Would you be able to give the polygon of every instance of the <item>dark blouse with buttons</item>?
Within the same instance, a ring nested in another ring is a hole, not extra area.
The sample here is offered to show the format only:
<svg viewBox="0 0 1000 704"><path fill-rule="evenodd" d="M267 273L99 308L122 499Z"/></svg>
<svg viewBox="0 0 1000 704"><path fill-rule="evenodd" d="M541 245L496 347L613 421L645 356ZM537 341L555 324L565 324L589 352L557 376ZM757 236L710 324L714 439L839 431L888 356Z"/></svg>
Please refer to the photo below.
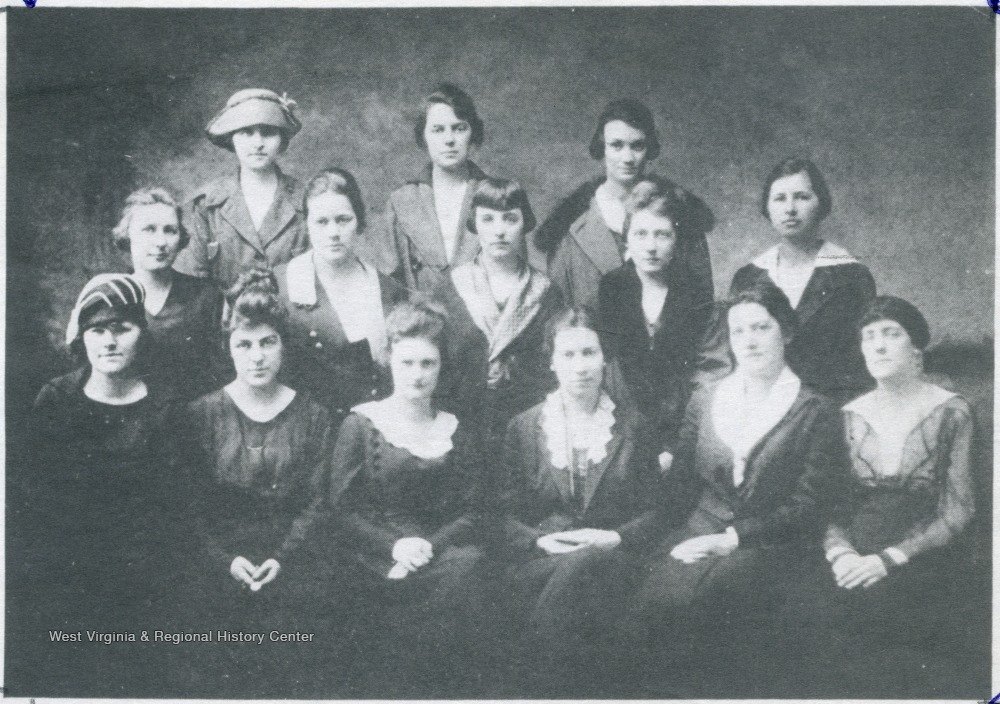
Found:
<svg viewBox="0 0 1000 704"><path fill-rule="evenodd" d="M341 427L334 453L330 493L344 537L342 542L361 565L384 577L393 565L392 552L395 542L404 537L421 537L432 543L435 554L441 554L447 546L474 542L479 515L481 460L472 436L459 425L452 437L452 450L437 458L423 459L389 443L369 418L357 413L351 413Z"/></svg>
<svg viewBox="0 0 1000 704"><path fill-rule="evenodd" d="M239 409L225 390L221 389L190 403L186 420L193 461L198 472L195 482L199 500L200 530L208 556L215 568L228 575L229 565L236 556L244 556L256 565L270 558L277 559L283 568L300 555L300 548L322 517L324 490L334 438L329 413L302 391L298 392L292 402L272 420L262 424L251 420Z"/></svg>

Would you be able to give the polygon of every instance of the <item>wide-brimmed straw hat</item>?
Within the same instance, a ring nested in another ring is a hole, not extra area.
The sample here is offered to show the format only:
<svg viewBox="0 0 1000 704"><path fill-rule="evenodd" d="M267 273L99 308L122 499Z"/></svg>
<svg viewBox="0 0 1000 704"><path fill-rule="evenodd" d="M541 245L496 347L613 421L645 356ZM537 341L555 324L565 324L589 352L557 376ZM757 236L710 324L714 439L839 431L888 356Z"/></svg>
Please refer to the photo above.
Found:
<svg viewBox="0 0 1000 704"><path fill-rule="evenodd" d="M231 138L232 133L241 129L255 125L269 125L285 131L286 139L290 139L301 129L302 124L293 112L297 104L287 97L266 89L244 89L233 94L227 102L225 107L210 121L205 130L207 138L215 145L231 150L233 149Z"/></svg>

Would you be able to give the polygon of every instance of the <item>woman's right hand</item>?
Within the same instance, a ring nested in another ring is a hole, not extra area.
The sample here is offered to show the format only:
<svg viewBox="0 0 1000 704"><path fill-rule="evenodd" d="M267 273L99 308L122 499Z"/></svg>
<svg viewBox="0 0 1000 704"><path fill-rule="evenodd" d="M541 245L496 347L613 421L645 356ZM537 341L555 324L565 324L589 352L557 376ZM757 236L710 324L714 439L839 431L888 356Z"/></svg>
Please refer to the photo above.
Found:
<svg viewBox="0 0 1000 704"><path fill-rule="evenodd" d="M243 583L248 586L252 585L254 581L254 575L259 568L247 559L241 556L237 556L233 560L230 566L230 573L234 579Z"/></svg>
<svg viewBox="0 0 1000 704"><path fill-rule="evenodd" d="M401 565L409 571L413 572L426 565L433 557L433 548L430 542L420 537L408 537L397 540L392 551L392 557L396 563Z"/></svg>
<svg viewBox="0 0 1000 704"><path fill-rule="evenodd" d="M569 553L590 545L589 543L581 538L571 535L571 532L559 532L540 536L536 541L536 546L548 555L557 555Z"/></svg>

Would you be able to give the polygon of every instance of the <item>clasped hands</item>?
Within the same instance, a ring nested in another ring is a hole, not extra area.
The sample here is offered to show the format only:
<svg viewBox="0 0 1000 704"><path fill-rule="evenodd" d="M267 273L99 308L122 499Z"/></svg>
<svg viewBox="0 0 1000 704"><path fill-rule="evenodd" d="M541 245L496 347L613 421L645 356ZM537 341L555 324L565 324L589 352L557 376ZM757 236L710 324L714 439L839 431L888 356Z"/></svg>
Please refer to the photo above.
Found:
<svg viewBox="0 0 1000 704"><path fill-rule="evenodd" d="M862 556L854 552L848 552L836 558L832 564L832 569L837 585L842 588L850 590L860 586L865 589L869 588L888 575L885 564L878 555L872 555Z"/></svg>
<svg viewBox="0 0 1000 704"><path fill-rule="evenodd" d="M248 586L251 591L257 592L266 584L274 580L278 575L281 569L279 562L273 558L265 560L259 567L255 565L247 559L241 556L236 556L230 566L230 573L234 578Z"/></svg>
<svg viewBox="0 0 1000 704"><path fill-rule="evenodd" d="M710 556L726 556L733 552L738 545L738 539L734 533L718 533L689 538L675 546L670 553L672 557L686 564L692 564Z"/></svg>
<svg viewBox="0 0 1000 704"><path fill-rule="evenodd" d="M580 529L552 533L539 537L536 541L536 545L548 555L556 555L569 553L590 546L605 548L612 548L621 543L621 536L617 531L592 528L582 528Z"/></svg>
<svg viewBox="0 0 1000 704"><path fill-rule="evenodd" d="M433 557L433 545L425 539L418 537L407 537L396 540L392 552L395 564L386 576L390 579L402 579L411 573L416 571L428 564Z"/></svg>

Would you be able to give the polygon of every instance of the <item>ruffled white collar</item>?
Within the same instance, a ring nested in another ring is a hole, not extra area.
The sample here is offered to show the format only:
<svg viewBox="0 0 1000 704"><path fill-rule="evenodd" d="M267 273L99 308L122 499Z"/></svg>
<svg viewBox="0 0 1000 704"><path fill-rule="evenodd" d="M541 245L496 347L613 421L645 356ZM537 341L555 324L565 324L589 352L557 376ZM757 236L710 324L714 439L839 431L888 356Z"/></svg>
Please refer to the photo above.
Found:
<svg viewBox="0 0 1000 704"><path fill-rule="evenodd" d="M857 263L857 259L841 246L824 240L815 257L814 268ZM773 275L777 268L779 256L779 246L776 245L755 258L752 263L756 266L766 270Z"/></svg>
<svg viewBox="0 0 1000 704"><path fill-rule="evenodd" d="M558 469L564 469L569 466L573 448L569 447L571 434L568 424L564 401L560 392L556 390L548 395L544 403L540 419L541 428L546 437L551 464ZM615 405L608 395L602 391L594 414L589 417L576 417L577 426L572 436L586 439L586 445L577 449L586 449L588 461L596 465L606 457L608 444L612 438L612 431L615 421L614 413Z"/></svg>
<svg viewBox="0 0 1000 704"><path fill-rule="evenodd" d="M352 411L368 418L389 443L422 459L433 459L441 457L453 449L452 437L458 426L458 420L454 415L439 410L430 426L416 429L399 422L398 416L386 400L363 403L353 408Z"/></svg>

